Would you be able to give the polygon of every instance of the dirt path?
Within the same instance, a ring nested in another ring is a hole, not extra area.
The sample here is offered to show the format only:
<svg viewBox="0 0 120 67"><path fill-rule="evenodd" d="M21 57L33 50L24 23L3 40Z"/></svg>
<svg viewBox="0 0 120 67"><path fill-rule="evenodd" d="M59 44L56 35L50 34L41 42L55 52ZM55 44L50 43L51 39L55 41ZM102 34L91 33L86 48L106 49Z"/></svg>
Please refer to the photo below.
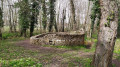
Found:
<svg viewBox="0 0 120 67"><path fill-rule="evenodd" d="M26 49L34 51L38 51L36 56L32 56L39 59L40 60L40 64L41 62L44 66L45 67L66 67L71 66L69 67L73 66L71 67L76 66L82 67L80 66L83 65L79 62L77 61L81 61L77 59L80 58L92 58L94 53L90 52L85 52L77 50L63 49L54 48L50 47L43 47L39 45L34 45L30 44L29 40L23 40L25 41L21 41L15 44L18 46L24 47ZM113 60L113 63L117 66L115 67L120 67L120 62L116 60Z"/></svg>
<svg viewBox="0 0 120 67"><path fill-rule="evenodd" d="M52 53L61 52L65 52L65 50L61 50L53 48L47 47L43 47L39 45L34 45L30 44L30 41L29 43L30 40L24 40L26 41L21 41L16 44L16 45L24 47L27 49L33 50L37 50L41 52L39 53Z"/></svg>

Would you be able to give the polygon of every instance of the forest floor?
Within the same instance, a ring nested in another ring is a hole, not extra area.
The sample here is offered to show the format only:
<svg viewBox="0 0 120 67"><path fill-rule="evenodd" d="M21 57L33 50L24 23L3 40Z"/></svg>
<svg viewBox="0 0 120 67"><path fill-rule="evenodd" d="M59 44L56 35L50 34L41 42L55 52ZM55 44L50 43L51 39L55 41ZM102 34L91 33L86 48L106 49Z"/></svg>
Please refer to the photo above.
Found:
<svg viewBox="0 0 120 67"><path fill-rule="evenodd" d="M96 46L91 47L91 49L87 49L84 47L77 46L75 47L59 46L52 46L46 45L42 46L38 45L34 45L30 44L29 39L18 38L14 39L13 41L13 39L2 41L0 45L0 63L1 61L0 67L1 65L5 67L9 66L13 66L12 67L16 65L26 66L28 66L26 65L35 67L39 66L37 67L43 67L41 66L46 67L90 67L90 63L92 60L94 53L95 49L94 47ZM119 56L116 52L114 55L113 63L115 67L120 67L120 63L117 57ZM38 66L35 66L36 65Z"/></svg>

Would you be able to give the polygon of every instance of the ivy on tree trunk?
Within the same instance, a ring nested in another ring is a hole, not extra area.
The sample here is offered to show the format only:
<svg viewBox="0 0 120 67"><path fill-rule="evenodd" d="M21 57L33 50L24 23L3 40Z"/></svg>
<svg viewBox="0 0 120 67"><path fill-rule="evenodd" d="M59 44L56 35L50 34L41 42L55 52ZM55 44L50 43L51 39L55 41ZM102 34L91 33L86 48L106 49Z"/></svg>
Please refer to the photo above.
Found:
<svg viewBox="0 0 120 67"><path fill-rule="evenodd" d="M98 42L96 46L96 49L94 57L93 62L94 67L112 67L112 60L114 48L116 39L117 32L118 22L118 7L115 0L100 0L101 12L100 27L98 37Z"/></svg>

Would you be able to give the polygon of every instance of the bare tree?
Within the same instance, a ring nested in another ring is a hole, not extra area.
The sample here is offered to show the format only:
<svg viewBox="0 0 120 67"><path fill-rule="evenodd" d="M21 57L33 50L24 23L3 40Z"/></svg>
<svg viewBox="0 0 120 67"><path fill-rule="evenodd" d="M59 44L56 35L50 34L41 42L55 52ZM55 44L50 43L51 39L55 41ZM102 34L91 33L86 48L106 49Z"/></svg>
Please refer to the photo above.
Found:
<svg viewBox="0 0 120 67"><path fill-rule="evenodd" d="M86 32L86 26L89 15L90 3L90 2L89 0L88 7L87 14L85 18L84 27L83 27L85 34Z"/></svg>
<svg viewBox="0 0 120 67"><path fill-rule="evenodd" d="M7 0L7 1L9 5L8 4L9 10L9 22L10 32L14 31L13 30L12 21L12 12L13 14L12 6L14 5L11 5L9 0Z"/></svg>

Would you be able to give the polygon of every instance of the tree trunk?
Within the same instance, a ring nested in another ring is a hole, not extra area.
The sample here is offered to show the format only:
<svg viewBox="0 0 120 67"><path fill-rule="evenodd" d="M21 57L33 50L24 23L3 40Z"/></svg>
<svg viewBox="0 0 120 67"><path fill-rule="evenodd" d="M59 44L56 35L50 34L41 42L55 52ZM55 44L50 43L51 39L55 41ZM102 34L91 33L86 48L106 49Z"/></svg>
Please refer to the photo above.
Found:
<svg viewBox="0 0 120 67"><path fill-rule="evenodd" d="M17 20L17 16L16 7L15 10L15 16L13 18L13 24L14 32L16 32Z"/></svg>
<svg viewBox="0 0 120 67"><path fill-rule="evenodd" d="M31 10L32 13L30 26L30 37L33 36L33 32L34 32L35 25L37 22L36 18L37 19L36 15L37 17L37 10L36 12L37 8L36 10L37 6L37 3L33 0L32 3L33 3L32 6L32 12Z"/></svg>
<svg viewBox="0 0 120 67"><path fill-rule="evenodd" d="M2 10L3 12L3 0L1 0L1 4L0 11L0 40L2 40L2 33L3 21L2 16L3 18Z"/></svg>
<svg viewBox="0 0 120 67"><path fill-rule="evenodd" d="M62 32L64 32L64 24L65 26L64 22L64 18L62 21L62 26L61 24L62 28Z"/></svg>
<svg viewBox="0 0 120 67"><path fill-rule="evenodd" d="M11 6L9 0L7 0L9 9L9 22L10 32L14 31L13 30L12 21L12 13L11 15L12 9L12 4Z"/></svg>
<svg viewBox="0 0 120 67"><path fill-rule="evenodd" d="M42 20L42 22L44 30L44 32L46 32L47 22L47 14L46 9L47 11L46 7L46 3L45 0L42 0L42 12L43 10L42 17L43 15Z"/></svg>
<svg viewBox="0 0 120 67"><path fill-rule="evenodd" d="M100 0L101 12L100 27L99 33L98 36L98 42L96 48L95 54L94 56L93 63L94 67L112 67L112 59L114 47L117 33L118 21L118 7L115 0Z"/></svg>
<svg viewBox="0 0 120 67"><path fill-rule="evenodd" d="M2 40L2 31L0 27L0 40Z"/></svg>
<svg viewBox="0 0 120 67"><path fill-rule="evenodd" d="M62 26L61 28L63 33L65 30L64 31L65 27L65 24L66 12L67 11L63 10L63 14L62 23L61 27Z"/></svg>
<svg viewBox="0 0 120 67"><path fill-rule="evenodd" d="M59 25L57 27L58 28L58 33L60 30L59 14L57 15L57 21L56 22L57 22L56 24ZM59 13L59 12L58 12Z"/></svg>
<svg viewBox="0 0 120 67"><path fill-rule="evenodd" d="M32 20L32 22L30 23L30 37L33 36L33 32L34 32L34 25L35 25L33 20ZM33 19L33 18L32 18Z"/></svg>
<svg viewBox="0 0 120 67"><path fill-rule="evenodd" d="M57 33L58 31L58 26L57 28L56 18L54 18L54 26Z"/></svg>
<svg viewBox="0 0 120 67"><path fill-rule="evenodd" d="M117 0L118 9L119 13L119 17L118 28L117 33L117 37L120 37L120 0Z"/></svg>
<svg viewBox="0 0 120 67"><path fill-rule="evenodd" d="M23 30L24 36L25 38L27 36L26 31L26 29Z"/></svg>
<svg viewBox="0 0 120 67"><path fill-rule="evenodd" d="M55 0L50 0L50 19L49 28L49 32L52 32L52 28L54 23L54 19L55 15L54 10L55 3L54 5Z"/></svg>
<svg viewBox="0 0 120 67"><path fill-rule="evenodd" d="M86 26L89 14L90 5L90 1L89 0L88 7L87 13L85 18L84 27L83 27L85 34L86 32Z"/></svg>
<svg viewBox="0 0 120 67"><path fill-rule="evenodd" d="M42 12L40 10L39 15L39 19L40 29L40 33L42 33L42 21L40 20L42 20L41 16Z"/></svg>
<svg viewBox="0 0 120 67"><path fill-rule="evenodd" d="M74 0L70 0L70 4L72 17L71 19L72 19L73 26L73 30L76 30L77 26L76 20L75 17L75 11Z"/></svg>
<svg viewBox="0 0 120 67"><path fill-rule="evenodd" d="M30 23L30 37L33 36L34 29L35 23L36 22L35 19L35 13L33 11L32 15L33 14L31 18L32 19Z"/></svg>

